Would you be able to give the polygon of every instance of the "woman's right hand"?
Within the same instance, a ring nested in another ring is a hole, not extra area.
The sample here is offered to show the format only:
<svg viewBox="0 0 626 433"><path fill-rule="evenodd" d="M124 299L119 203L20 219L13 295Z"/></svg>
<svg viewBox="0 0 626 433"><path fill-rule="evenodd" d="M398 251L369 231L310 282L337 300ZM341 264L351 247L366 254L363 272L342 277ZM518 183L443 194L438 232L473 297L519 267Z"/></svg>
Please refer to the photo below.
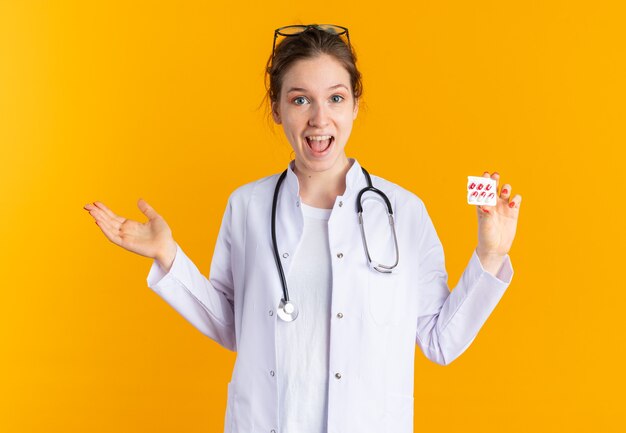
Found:
<svg viewBox="0 0 626 433"><path fill-rule="evenodd" d="M102 203L97 201L84 207L94 218L96 223L108 239L115 244L137 254L157 260L160 265L169 268L176 252L176 244L172 236L171 230L163 218L143 199L139 199L137 203L138 207L148 218L148 222L142 223L116 215Z"/></svg>

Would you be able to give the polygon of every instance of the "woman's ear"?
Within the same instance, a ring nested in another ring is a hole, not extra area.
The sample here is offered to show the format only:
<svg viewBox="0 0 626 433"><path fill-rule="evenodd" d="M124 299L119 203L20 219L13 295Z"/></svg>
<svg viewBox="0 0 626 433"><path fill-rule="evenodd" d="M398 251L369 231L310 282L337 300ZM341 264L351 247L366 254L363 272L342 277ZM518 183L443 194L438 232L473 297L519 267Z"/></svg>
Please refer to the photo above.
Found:
<svg viewBox="0 0 626 433"><path fill-rule="evenodd" d="M353 113L353 119L354 121L357 117L358 112L359 108L359 98L355 99Z"/></svg>
<svg viewBox="0 0 626 433"><path fill-rule="evenodd" d="M272 105L272 116L276 124L281 124L281 119L278 107L278 103L276 102L272 102L271 107Z"/></svg>

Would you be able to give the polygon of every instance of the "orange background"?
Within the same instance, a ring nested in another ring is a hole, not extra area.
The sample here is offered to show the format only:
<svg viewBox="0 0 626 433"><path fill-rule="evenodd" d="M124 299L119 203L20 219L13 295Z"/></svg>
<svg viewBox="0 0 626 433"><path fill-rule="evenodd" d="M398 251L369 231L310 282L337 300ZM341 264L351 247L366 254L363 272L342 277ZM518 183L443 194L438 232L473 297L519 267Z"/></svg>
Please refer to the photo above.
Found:
<svg viewBox="0 0 626 433"><path fill-rule="evenodd" d="M368 169L411 190L424 199L446 252L449 283L454 288L476 244L476 214L465 200L466 176L495 170L523 196L518 232L511 254L515 275L511 286L473 344L461 357L445 368L428 361L416 346L415 432L616 432L624 426L624 285L622 276L624 251L625 42L623 1L510 1L300 2L144 2L0 1L0 174L2 293L0 309L0 432L220 432L223 427L227 385L236 355L203 336L146 286L151 261L110 244L82 206L97 199L125 217L145 221L135 202L142 196L167 220L177 240L206 276L227 196L236 186L285 169L291 152L280 127L270 129L260 105L264 92L263 72L276 26L298 23L332 23L348 26L364 78L365 96L346 151Z"/></svg>

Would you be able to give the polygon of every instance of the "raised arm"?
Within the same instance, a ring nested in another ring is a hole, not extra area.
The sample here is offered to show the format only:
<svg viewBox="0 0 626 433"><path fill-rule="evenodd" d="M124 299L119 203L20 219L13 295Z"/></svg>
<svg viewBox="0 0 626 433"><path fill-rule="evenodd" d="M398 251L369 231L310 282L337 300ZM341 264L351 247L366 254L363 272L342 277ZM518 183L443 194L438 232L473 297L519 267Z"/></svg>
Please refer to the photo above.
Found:
<svg viewBox="0 0 626 433"><path fill-rule="evenodd" d="M513 239L521 197L516 195L513 206L509 206L510 184L503 187L498 206L479 208L479 245L472 253L470 260L458 283L450 293L443 249L430 218L423 205L420 219L422 230L419 236L419 278L417 284L420 300L420 312L417 319L416 342L429 359L441 365L447 365L464 352L470 345L506 290L512 279L513 271L508 253ZM497 227L504 225L504 229ZM505 213L500 215L499 210Z"/></svg>
<svg viewBox="0 0 626 433"><path fill-rule="evenodd" d="M112 243L134 253L154 259L147 280L149 286L186 319L200 331L223 346L234 351L236 347L235 339L233 282L230 261L231 211L230 201L224 215L213 259L210 281L201 273L176 242L169 227L163 218L145 200L139 199L138 206L148 219L145 223L131 220L116 214L101 202L97 201L86 205L82 208L88 211L104 234Z"/></svg>

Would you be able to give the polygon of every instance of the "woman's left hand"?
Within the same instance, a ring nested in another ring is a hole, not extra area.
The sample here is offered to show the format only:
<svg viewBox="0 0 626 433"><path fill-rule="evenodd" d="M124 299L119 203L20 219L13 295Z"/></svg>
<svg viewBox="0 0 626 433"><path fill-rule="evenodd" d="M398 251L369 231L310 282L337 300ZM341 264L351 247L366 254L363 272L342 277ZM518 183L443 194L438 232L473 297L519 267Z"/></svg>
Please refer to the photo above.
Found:
<svg viewBox="0 0 626 433"><path fill-rule="evenodd" d="M518 193L511 199L511 184L504 184L499 195L495 206L491 206L481 205L477 206L478 220L478 240L477 253L481 258L488 257L502 257L508 253L510 249L515 236L520 206L522 198ZM499 175L496 171L491 175L486 171L483 176L496 180L496 191L499 183Z"/></svg>

